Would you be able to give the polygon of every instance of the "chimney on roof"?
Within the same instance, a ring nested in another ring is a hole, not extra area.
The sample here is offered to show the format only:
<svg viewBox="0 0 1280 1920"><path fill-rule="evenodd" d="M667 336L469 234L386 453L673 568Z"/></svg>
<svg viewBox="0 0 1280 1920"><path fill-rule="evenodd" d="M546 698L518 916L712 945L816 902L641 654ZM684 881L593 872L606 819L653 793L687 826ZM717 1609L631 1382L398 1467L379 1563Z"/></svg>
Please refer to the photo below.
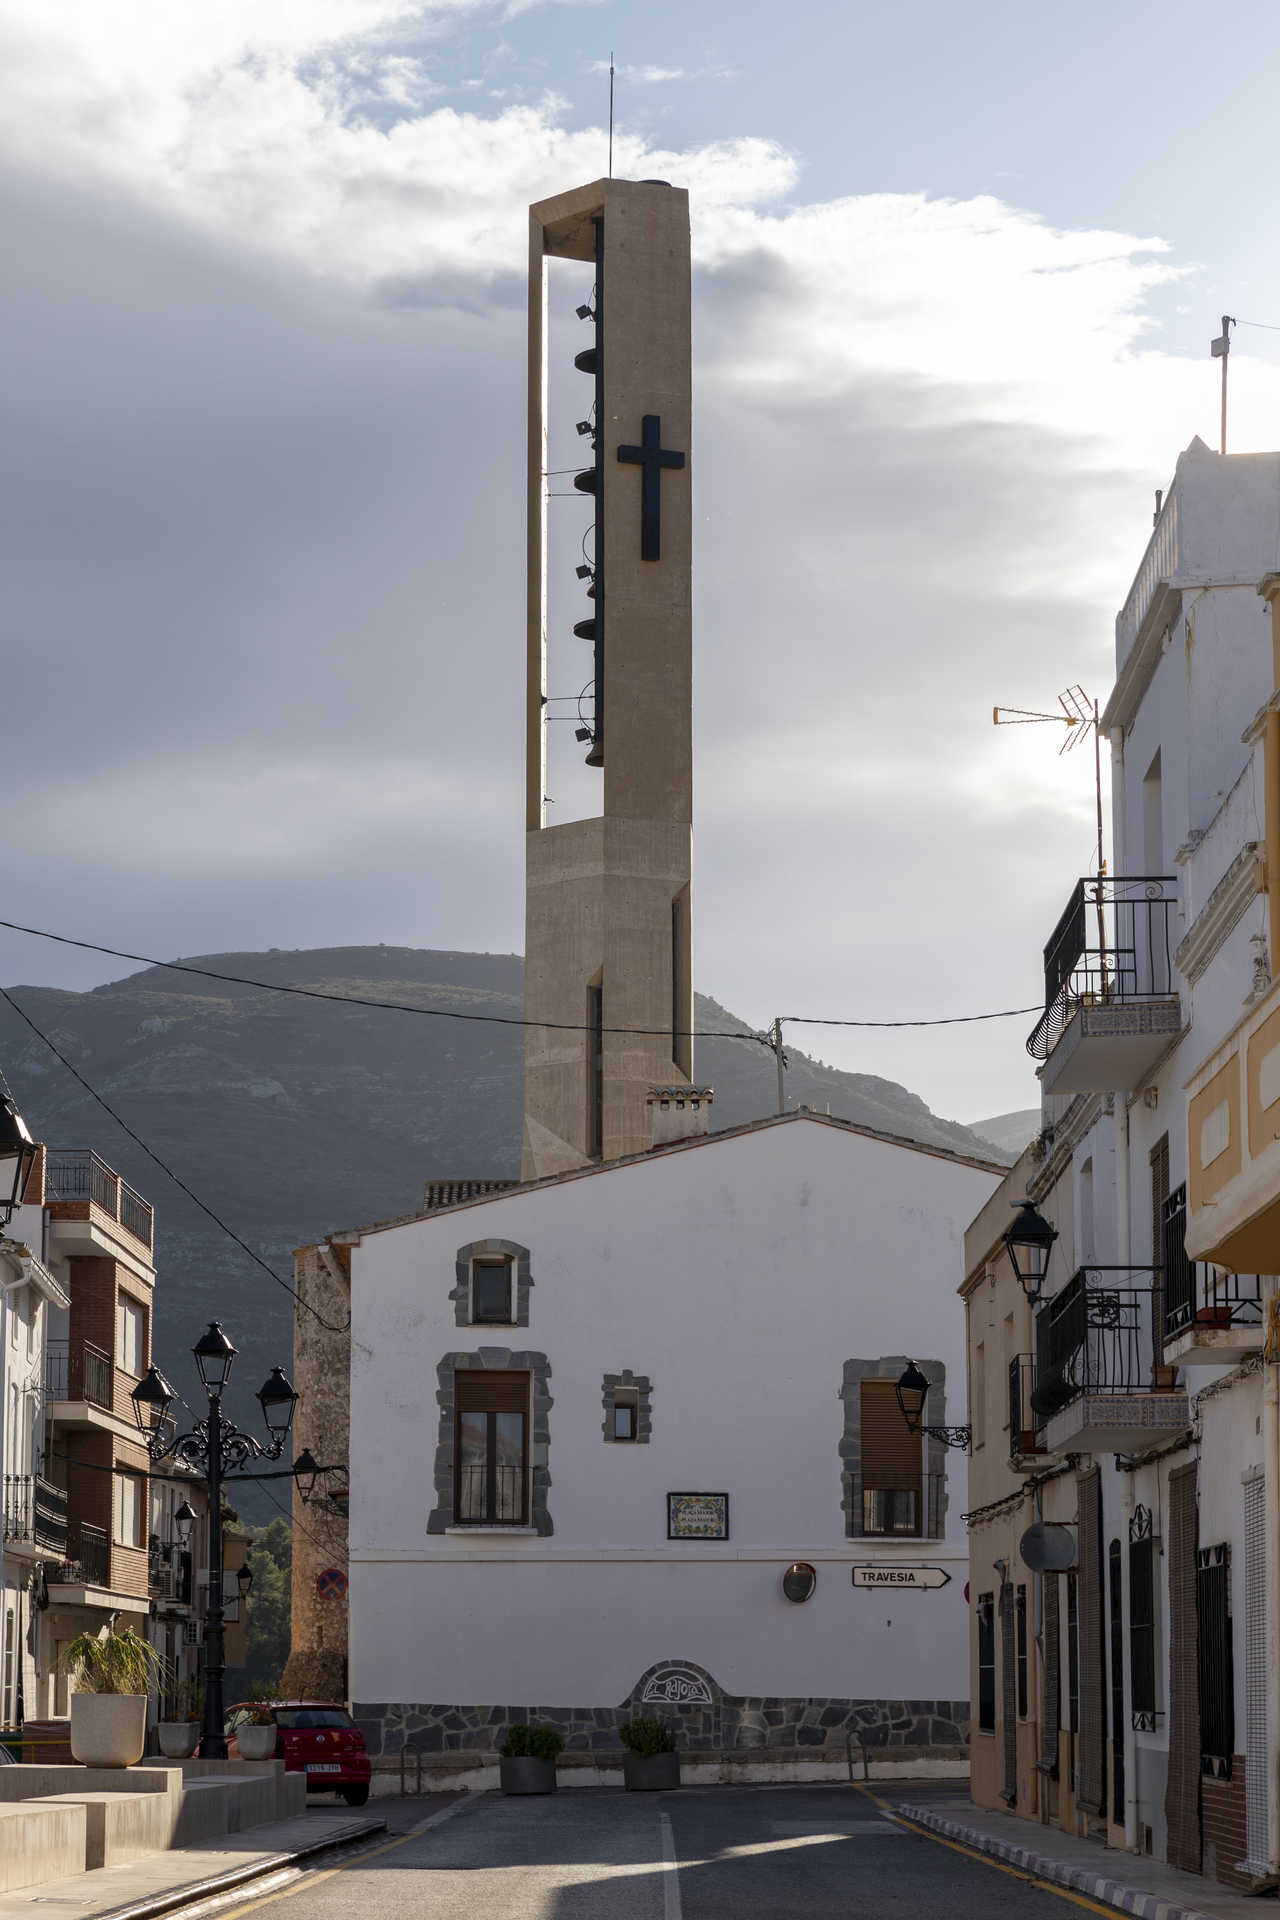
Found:
<svg viewBox="0 0 1280 1920"><path fill-rule="evenodd" d="M715 1091L709 1086L683 1085L651 1086L646 1097L651 1126L651 1144L655 1147L684 1139L707 1135L710 1110Z"/></svg>

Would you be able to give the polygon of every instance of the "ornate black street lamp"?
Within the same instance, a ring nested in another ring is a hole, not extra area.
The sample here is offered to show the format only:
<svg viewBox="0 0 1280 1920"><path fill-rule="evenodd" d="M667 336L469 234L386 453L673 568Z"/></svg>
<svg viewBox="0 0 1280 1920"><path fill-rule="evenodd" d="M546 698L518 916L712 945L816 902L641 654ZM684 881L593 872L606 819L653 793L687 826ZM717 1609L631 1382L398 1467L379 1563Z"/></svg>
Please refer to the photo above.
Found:
<svg viewBox="0 0 1280 1920"><path fill-rule="evenodd" d="M1056 1229L1040 1214L1030 1199L1026 1198L1018 1203L1015 1217L1003 1236L1013 1269L1029 1303L1035 1305L1040 1299L1052 1247L1058 1236Z"/></svg>
<svg viewBox="0 0 1280 1920"><path fill-rule="evenodd" d="M0 1226L7 1227L22 1199L39 1150L22 1118L12 1097L6 1093L0 1099Z"/></svg>
<svg viewBox="0 0 1280 1920"><path fill-rule="evenodd" d="M185 1434L176 1434L169 1411L176 1393L164 1375L153 1365L132 1393L135 1415L152 1461L174 1457L204 1477L209 1506L208 1571L205 1641L205 1705L200 1754L206 1758L226 1758L223 1697L224 1637L221 1490L224 1473L242 1471L254 1458L279 1459L287 1440L298 1396L280 1368L274 1368L257 1395L269 1438L265 1445L223 1420L220 1403L237 1351L216 1320L192 1349L209 1402L208 1416ZM189 1539L194 1514L186 1501L174 1518L184 1543ZM243 1568L237 1578L242 1595L247 1595L252 1573Z"/></svg>
<svg viewBox="0 0 1280 1920"><path fill-rule="evenodd" d="M922 1424L921 1419L929 1389L929 1381L913 1360L909 1360L906 1368L895 1385L895 1396L910 1434L921 1433L940 1442L945 1446L968 1451L971 1445L972 1431L970 1426L947 1426Z"/></svg>

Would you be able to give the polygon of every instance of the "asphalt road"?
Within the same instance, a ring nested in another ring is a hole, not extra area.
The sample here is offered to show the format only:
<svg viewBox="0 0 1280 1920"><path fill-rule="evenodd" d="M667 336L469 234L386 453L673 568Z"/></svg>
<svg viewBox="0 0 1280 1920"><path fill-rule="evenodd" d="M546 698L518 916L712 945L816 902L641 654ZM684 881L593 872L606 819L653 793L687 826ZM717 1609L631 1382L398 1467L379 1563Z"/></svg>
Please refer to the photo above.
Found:
<svg viewBox="0 0 1280 1920"><path fill-rule="evenodd" d="M704 1789L661 1795L598 1791L526 1799L485 1796L438 1807L405 1835L404 1803L387 1803L398 1810L399 1845L384 1843L334 1871L305 1876L294 1888L258 1904L276 1906L272 1920L836 1920L1006 1920L1066 1920L1068 1901L892 1822L873 1801L847 1787ZM254 1909L249 1901L225 1911L223 1920Z"/></svg>

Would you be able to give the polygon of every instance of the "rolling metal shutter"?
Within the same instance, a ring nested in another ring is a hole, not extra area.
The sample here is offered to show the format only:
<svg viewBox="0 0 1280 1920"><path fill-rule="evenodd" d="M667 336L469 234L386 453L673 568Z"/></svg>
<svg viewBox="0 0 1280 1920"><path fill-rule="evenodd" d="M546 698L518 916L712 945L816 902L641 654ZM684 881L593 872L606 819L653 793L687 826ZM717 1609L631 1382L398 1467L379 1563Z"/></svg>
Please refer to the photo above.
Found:
<svg viewBox="0 0 1280 1920"><path fill-rule="evenodd" d="M526 1413L529 1406L530 1376L528 1372L495 1371L458 1371L455 1376L455 1406L458 1412L485 1411Z"/></svg>
<svg viewBox="0 0 1280 1920"><path fill-rule="evenodd" d="M910 1433L897 1399L895 1384L891 1380L870 1378L860 1382L861 1442L861 1475L864 1488L882 1491L914 1491L919 1502L922 1491L923 1444L921 1433Z"/></svg>

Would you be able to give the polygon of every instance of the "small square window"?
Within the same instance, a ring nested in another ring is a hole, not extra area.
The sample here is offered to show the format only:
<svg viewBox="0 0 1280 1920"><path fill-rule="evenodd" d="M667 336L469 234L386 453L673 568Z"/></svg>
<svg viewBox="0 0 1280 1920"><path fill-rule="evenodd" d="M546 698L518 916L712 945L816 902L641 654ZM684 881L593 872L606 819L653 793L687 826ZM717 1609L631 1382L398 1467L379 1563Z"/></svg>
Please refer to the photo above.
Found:
<svg viewBox="0 0 1280 1920"><path fill-rule="evenodd" d="M477 1259L472 1261L471 1278L471 1318L473 1322L508 1324L512 1323L512 1263L509 1258Z"/></svg>
<svg viewBox="0 0 1280 1920"><path fill-rule="evenodd" d="M619 1395L615 1400L613 1407L613 1427L612 1438L619 1442L630 1442L636 1439L636 1430L637 1403L634 1395Z"/></svg>

